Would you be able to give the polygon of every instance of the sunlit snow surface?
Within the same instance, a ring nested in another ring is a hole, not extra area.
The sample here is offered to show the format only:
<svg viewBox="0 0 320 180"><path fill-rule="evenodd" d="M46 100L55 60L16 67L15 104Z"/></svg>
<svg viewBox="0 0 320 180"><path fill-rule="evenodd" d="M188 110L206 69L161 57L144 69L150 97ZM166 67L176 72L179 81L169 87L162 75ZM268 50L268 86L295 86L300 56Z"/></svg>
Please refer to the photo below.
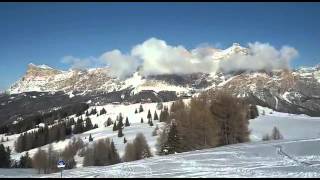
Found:
<svg viewBox="0 0 320 180"><path fill-rule="evenodd" d="M189 152L161 157L157 157L128 163L123 163L111 166L99 167L93 167L79 168L71 170L66 170L62 173L64 177L103 177L107 178L114 177L320 177L320 150L320 139L305 140L269 142L268 143L262 142L234 145L198 151ZM21 170L0 170L2 177L60 177L60 173L56 173L47 175L37 175L34 170Z"/></svg>
<svg viewBox="0 0 320 180"><path fill-rule="evenodd" d="M148 159L127 163L123 163L111 166L99 167L81 167L82 159L77 156L78 168L70 170L66 170L62 173L64 177L103 177L107 178L112 177L320 177L320 117L311 117L304 115L297 115L275 112L270 109L258 107L260 114L263 110L266 115L260 115L258 118L250 120L249 129L252 131L250 137L252 142L184 153L166 156L158 156ZM145 111L142 113L135 114L134 110L139 107L139 104L129 105L110 105L104 106L107 111L107 115L96 117L92 116L92 121L99 124L99 128L89 131L77 136L84 138L91 133L96 140L102 138L109 137L113 139L120 154L123 155L124 146L123 139L117 137L117 132L113 132L111 127L104 128L103 124L109 115L113 120L119 112L123 112L124 116L128 116L132 126L125 128L124 131L125 136L129 141L133 140L136 133L140 132L144 133L153 152L155 151L156 136L150 136L154 128L149 126L146 122L147 111L150 109L153 116L156 104L155 102L150 104L144 104ZM60 177L60 173L38 175L37 172L31 169L0 169L0 178L5 177ZM262 142L261 139L264 134L271 132L274 125L279 128L285 140L277 141ZM63 149L69 140L65 140L53 144L55 149ZM18 135L10 136L10 141L5 143L5 145L13 145L13 140ZM14 153L13 157L17 159L22 154L18 153ZM141 125L140 120L144 116L145 123ZM35 149L29 151L31 155L37 150ZM158 121L154 123L162 126ZM97 107L98 112L102 107Z"/></svg>

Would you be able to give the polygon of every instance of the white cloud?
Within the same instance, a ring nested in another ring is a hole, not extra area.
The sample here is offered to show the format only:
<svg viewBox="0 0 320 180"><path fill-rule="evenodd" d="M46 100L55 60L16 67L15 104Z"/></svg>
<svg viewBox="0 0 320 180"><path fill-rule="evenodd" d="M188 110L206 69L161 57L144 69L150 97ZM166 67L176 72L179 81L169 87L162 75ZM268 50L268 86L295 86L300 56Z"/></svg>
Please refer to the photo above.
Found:
<svg viewBox="0 0 320 180"><path fill-rule="evenodd" d="M244 55L236 54L232 56L228 59L219 63L219 66L222 70L227 72L237 70L268 70L279 69L290 68L290 61L298 56L298 51L293 48L288 46L284 46L279 50L278 50L269 44L265 43L256 42L248 44L249 54L245 56Z"/></svg>
<svg viewBox="0 0 320 180"><path fill-rule="evenodd" d="M106 52L99 57L101 58L99 58L102 62L110 67L112 75L118 77L122 79L136 71L136 70L138 66L138 61L135 57L128 55L126 55L122 54L120 50L114 50L112 51Z"/></svg>
<svg viewBox="0 0 320 180"><path fill-rule="evenodd" d="M204 48L199 49L195 51L189 51L181 45L177 46L172 46L168 45L165 41L154 38L152 38L140 44L135 46L131 51L131 55L137 57L142 60L142 73L146 75L163 74L168 74L172 73L181 74L201 72L211 72L216 70L215 62L208 58L208 55L210 55L210 52L205 52Z"/></svg>
<svg viewBox="0 0 320 180"><path fill-rule="evenodd" d="M100 64L106 65L110 67L112 75L123 78L131 74L137 70L137 67L141 66L140 71L143 75L172 74L172 73L179 74L198 73L196 72L212 73L221 70L226 72L240 70L259 70L263 69L267 70L289 68L291 60L297 57L298 51L292 47L288 46L283 46L279 50L267 43L263 43L257 42L248 44L249 55L235 54L225 59L219 60L215 60L212 58L217 51L222 51L207 44L202 44L194 49L188 50L183 45L174 46L168 45L164 40L160 40L156 38L151 38L141 43L134 46L129 54L124 54L119 50L114 50L105 52L98 58L79 59L72 56L68 56L64 58L63 62L69 64L74 68L86 68L91 67L96 64L98 59Z"/></svg>

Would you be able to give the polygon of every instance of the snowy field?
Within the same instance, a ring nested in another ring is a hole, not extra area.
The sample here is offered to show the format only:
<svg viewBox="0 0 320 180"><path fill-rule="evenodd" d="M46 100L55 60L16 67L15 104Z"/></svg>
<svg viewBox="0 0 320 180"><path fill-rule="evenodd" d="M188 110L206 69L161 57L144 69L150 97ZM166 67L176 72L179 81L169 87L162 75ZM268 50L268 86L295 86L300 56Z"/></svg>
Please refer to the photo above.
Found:
<svg viewBox="0 0 320 180"><path fill-rule="evenodd" d="M142 104L144 111L140 113L135 114L135 109L139 109L140 104L124 105L116 105L96 106L97 112L100 112L101 108L105 108L108 113L97 117L96 115L89 116L93 124L98 124L99 128L88 131L81 134L74 135L74 137L80 137L86 143L90 142L88 140L90 133L95 141L105 138L109 138L113 140L118 151L121 157L124 153L125 144L123 142L123 138L125 137L129 142L135 138L136 134L140 132L144 134L153 153L155 152L155 147L157 136L152 136L152 133L157 125L161 128L163 124L158 121L153 121L154 126L149 126L147 118L149 108L153 118L155 110L160 117L160 111L156 107L157 103L149 103L145 104ZM131 126L124 128L123 132L125 136L120 138L118 136L118 131L112 131L113 125L104 128L104 124L107 120L109 116L114 122L119 114L120 112L124 118L123 123L125 123L125 118L128 117ZM9 136L9 142L3 142L4 146L9 146L13 150L11 158L14 159L19 160L21 155L25 154L25 152L19 153L14 152L14 144L15 140L19 137L19 134ZM66 139L66 140L53 143L52 142L54 150L62 151L71 139ZM82 158L76 156L77 166L82 166ZM32 157L37 150L37 148L28 151L31 157ZM173 102L167 102L162 104L169 106ZM41 147L43 149L47 149L50 145L46 145ZM141 119L142 117L145 123L141 123ZM91 111L92 107L88 110ZM1 137L4 135L0 135L0 139ZM85 116L82 117L85 118Z"/></svg>
<svg viewBox="0 0 320 180"><path fill-rule="evenodd" d="M250 120L249 129L251 130L250 143L232 145L228 146L161 157L157 156L149 159L103 167L82 167L82 158L76 157L77 165L76 169L68 170L64 171L64 177L320 177L320 117L311 117L304 115L297 115L275 112L266 108L258 107L259 112L265 111L265 115L261 115L255 119ZM102 126L109 116L113 121L120 112L123 114L124 118L128 116L131 126L124 128L124 135L128 141L133 140L136 134L141 132L145 135L154 155L155 147L157 136L150 135L157 124L160 128L163 124L158 121L154 121L155 126L151 127L147 124L147 115L149 108L153 117L156 107L156 103L151 103L147 104L143 104L144 112L135 114L134 111L139 108L140 104L125 105L108 105L103 107L107 110L107 115L98 116L91 116L93 124L97 123L99 128L75 136L80 137L87 143L89 134L92 134L94 141L109 137L114 141L120 155L123 156L125 145L122 138L117 138L117 131L112 132L112 126L108 127ZM33 169L0 169L0 177L60 177L59 173L44 175L38 175ZM261 142L262 136L267 133L270 134L274 126L277 126L284 137L284 140L278 141ZM54 149L61 150L67 145L69 139L57 143L53 143ZM11 146L12 148L17 135L9 136L10 141L3 144ZM13 152L12 158L19 159L23 153L19 153ZM37 149L33 149L29 151L31 157ZM141 116L144 120L144 124L140 124ZM98 113L102 106L96 106ZM171 105L170 101L164 105ZM46 149L48 145L41 148ZM159 116L160 111L156 110Z"/></svg>
<svg viewBox="0 0 320 180"><path fill-rule="evenodd" d="M63 172L63 177L102 177L106 178L127 177L179 177L271 177L320 177L320 139L309 139L307 140L291 140L263 142L247 143L234 145L198 151L189 152L161 157L155 157L148 159L127 163L123 163L111 166L99 167L93 167L79 168L71 170L67 170ZM1 173L0 178L5 177L41 177L46 178L50 177L55 178L60 177L60 173L56 173L47 175L37 175L34 170L5 170L0 170Z"/></svg>

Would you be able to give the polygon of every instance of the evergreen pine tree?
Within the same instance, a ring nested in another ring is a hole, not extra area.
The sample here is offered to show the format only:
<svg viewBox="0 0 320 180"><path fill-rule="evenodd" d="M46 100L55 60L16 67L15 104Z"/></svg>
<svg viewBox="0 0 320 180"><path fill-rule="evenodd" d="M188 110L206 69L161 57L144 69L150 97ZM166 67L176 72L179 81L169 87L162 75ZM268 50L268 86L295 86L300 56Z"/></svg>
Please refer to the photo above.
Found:
<svg viewBox="0 0 320 180"><path fill-rule="evenodd" d="M165 154L173 154L177 152L180 152L179 147L179 139L178 134L177 127L175 123L172 123L170 130L168 134L168 138L166 143L165 144L162 148L161 151Z"/></svg>
<svg viewBox="0 0 320 180"><path fill-rule="evenodd" d="M158 124L152 133L152 136L157 136L158 135L158 131L159 129Z"/></svg>
<svg viewBox="0 0 320 180"><path fill-rule="evenodd" d="M110 149L111 153L110 151L111 156L109 160L111 165L116 164L121 162L121 160L116 148L113 141L111 141L110 145Z"/></svg>
<svg viewBox="0 0 320 180"><path fill-rule="evenodd" d="M139 112L139 113L143 112L143 107L140 103Z"/></svg>
<svg viewBox="0 0 320 180"><path fill-rule="evenodd" d="M94 115L98 113L97 112L96 108L93 108L90 113L90 115Z"/></svg>
<svg viewBox="0 0 320 180"><path fill-rule="evenodd" d="M167 122L169 119L169 114L167 106L165 106L163 111L161 111L160 116L159 120L160 118L160 122Z"/></svg>
<svg viewBox="0 0 320 180"><path fill-rule="evenodd" d="M155 110L154 115L154 120L159 120L159 118L157 112Z"/></svg>
<svg viewBox="0 0 320 180"><path fill-rule="evenodd" d="M149 125L152 126L154 125L152 119L150 119Z"/></svg>
<svg viewBox="0 0 320 180"><path fill-rule="evenodd" d="M108 127L113 124L113 123L110 117L108 117L107 121L103 124L105 125L103 126Z"/></svg>
<svg viewBox="0 0 320 180"><path fill-rule="evenodd" d="M3 144L0 144L0 168L9 168L11 164L10 158L11 152L10 148L9 147L5 148Z"/></svg>
<svg viewBox="0 0 320 180"><path fill-rule="evenodd" d="M75 127L74 134L78 134L83 132L84 131L84 127L82 117L78 118L78 119L75 125Z"/></svg>
<svg viewBox="0 0 320 180"><path fill-rule="evenodd" d="M114 122L113 131L117 131L118 129L118 127L116 121Z"/></svg>
<svg viewBox="0 0 320 180"><path fill-rule="evenodd" d="M162 102L158 102L156 107L157 107L158 110L162 110L163 108L163 103Z"/></svg>
<svg viewBox="0 0 320 180"><path fill-rule="evenodd" d="M86 123L86 130L88 131L92 129L93 129L93 125L90 118L88 116L85 121Z"/></svg>
<svg viewBox="0 0 320 180"><path fill-rule="evenodd" d="M92 142L93 140L91 133L89 136L89 142Z"/></svg>
<svg viewBox="0 0 320 180"><path fill-rule="evenodd" d="M139 113L138 112L136 108L135 110L135 114Z"/></svg>
<svg viewBox="0 0 320 180"><path fill-rule="evenodd" d="M127 141L125 137L124 138L124 144L128 142Z"/></svg>
<svg viewBox="0 0 320 180"><path fill-rule="evenodd" d="M130 126L130 124L127 116L126 119L125 125L126 127Z"/></svg>
<svg viewBox="0 0 320 180"><path fill-rule="evenodd" d="M143 118L141 118L141 123L144 123Z"/></svg>
<svg viewBox="0 0 320 180"><path fill-rule="evenodd" d="M123 137L124 136L123 131L122 133L123 128L119 128L118 131L118 137Z"/></svg>
<svg viewBox="0 0 320 180"><path fill-rule="evenodd" d="M147 118L148 120L151 119L152 119L152 118L150 110L148 110Z"/></svg>
<svg viewBox="0 0 320 180"><path fill-rule="evenodd" d="M118 117L118 129L122 128L124 126L123 121L123 117L121 113L120 113Z"/></svg>
<svg viewBox="0 0 320 180"><path fill-rule="evenodd" d="M32 168L32 160L29 156L29 154L27 151L26 154L20 157L20 162L18 166L20 168Z"/></svg>
<svg viewBox="0 0 320 180"><path fill-rule="evenodd" d="M105 109L103 107L100 111L100 115L106 114L107 113Z"/></svg>

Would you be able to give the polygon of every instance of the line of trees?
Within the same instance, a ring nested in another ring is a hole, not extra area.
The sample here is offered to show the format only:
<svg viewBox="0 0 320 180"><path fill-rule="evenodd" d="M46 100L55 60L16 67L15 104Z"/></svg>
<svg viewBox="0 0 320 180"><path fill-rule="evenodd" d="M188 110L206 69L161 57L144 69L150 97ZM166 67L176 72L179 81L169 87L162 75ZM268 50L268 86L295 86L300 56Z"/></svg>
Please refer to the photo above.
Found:
<svg viewBox="0 0 320 180"><path fill-rule="evenodd" d="M44 113L37 112L35 113L26 115L22 117L17 118L17 123L11 123L0 127L0 134L9 134L9 135L21 133L37 127L40 123L44 123L50 125L54 124L57 119L59 123L60 122L68 119L68 115L69 116L76 114L77 117L83 114L89 107L89 105L85 103L78 103L76 104L68 105L59 109Z"/></svg>
<svg viewBox="0 0 320 180"><path fill-rule="evenodd" d="M153 156L151 152L150 148L145 137L142 133L138 133L133 141L127 143L125 149L125 153L121 159L113 141L108 138L99 140L90 147L85 147L81 154L84 157L83 162L83 166L105 166L117 164L117 163L133 161L151 157ZM124 137L125 143L127 141Z"/></svg>
<svg viewBox="0 0 320 180"><path fill-rule="evenodd" d="M94 143L92 147L88 147L84 150L83 154L84 154L83 166L104 166L116 164L121 162L121 160L118 153L113 141L112 140L111 142L109 138L105 139L101 139Z"/></svg>
<svg viewBox="0 0 320 180"><path fill-rule="evenodd" d="M62 140L64 140L69 137L73 134L76 134L84 132L92 129L98 127L92 125L91 120L88 116L86 119L85 124L84 124L81 116L75 123L73 119L69 121L67 121L61 122L50 127L47 124L43 127L41 127L37 130L30 132L28 132L21 134L15 142L15 150L18 152L22 152L48 144ZM74 126L74 128L71 127Z"/></svg>
<svg viewBox="0 0 320 180"><path fill-rule="evenodd" d="M59 160L59 156L58 152L54 151L53 148L52 144L50 144L48 149L47 151L43 150L40 147L34 155L32 159L32 163L34 168L37 169L39 174L42 172L45 174L54 173L54 172L58 172L57 163Z"/></svg>
<svg viewBox="0 0 320 180"><path fill-rule="evenodd" d="M9 168L11 165L10 154L11 156L11 150L9 147L5 147L3 144L0 144L0 168Z"/></svg>
<svg viewBox="0 0 320 180"><path fill-rule="evenodd" d="M192 98L190 104L186 105L182 100L177 101L172 104L169 113L168 108L164 108L160 115L160 121L167 122L167 124L158 139L157 146L158 155L163 155L183 152L231 144L245 142L249 141L249 136L250 132L248 128L249 120L252 112L250 106L244 100L237 98L226 92L218 91L209 91Z"/></svg>
<svg viewBox="0 0 320 180"><path fill-rule="evenodd" d="M275 126L272 130L271 135L267 134L265 134L262 138L263 141L275 140L279 140L283 139L283 135L281 134L279 129L276 127Z"/></svg>
<svg viewBox="0 0 320 180"><path fill-rule="evenodd" d="M145 137L142 133L138 133L132 143L130 142L128 142L125 148L125 152L123 157L123 161L126 162L138 160L151 157L153 156L150 150L150 148Z"/></svg>

